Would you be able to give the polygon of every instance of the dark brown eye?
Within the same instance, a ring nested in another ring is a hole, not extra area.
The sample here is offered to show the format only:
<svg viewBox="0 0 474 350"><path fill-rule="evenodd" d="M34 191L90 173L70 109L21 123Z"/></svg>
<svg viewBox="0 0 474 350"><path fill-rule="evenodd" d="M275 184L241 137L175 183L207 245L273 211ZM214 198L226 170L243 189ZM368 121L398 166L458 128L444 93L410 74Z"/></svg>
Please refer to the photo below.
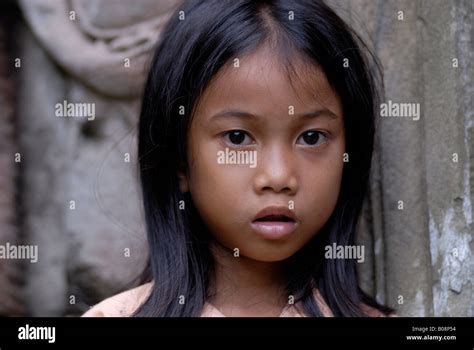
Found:
<svg viewBox="0 0 474 350"><path fill-rule="evenodd" d="M233 130L225 133L225 138L233 145L237 145L241 146L249 144L249 140L250 142L251 140L247 133L241 130ZM248 140L245 139L247 138Z"/></svg>
<svg viewBox="0 0 474 350"><path fill-rule="evenodd" d="M298 140L302 139L304 143L302 144L313 146L320 144L326 139L326 135L323 133L318 131L312 130L311 130L304 133L300 136Z"/></svg>

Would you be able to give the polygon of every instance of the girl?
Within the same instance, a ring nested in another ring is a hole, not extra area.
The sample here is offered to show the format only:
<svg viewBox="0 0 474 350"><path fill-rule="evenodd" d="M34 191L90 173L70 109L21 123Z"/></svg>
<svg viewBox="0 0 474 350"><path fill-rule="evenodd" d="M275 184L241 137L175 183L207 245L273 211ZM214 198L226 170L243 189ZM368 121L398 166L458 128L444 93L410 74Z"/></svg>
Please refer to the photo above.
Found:
<svg viewBox="0 0 474 350"><path fill-rule="evenodd" d="M150 255L141 286L105 300L87 312L85 316L386 316L392 311L365 294L358 286L354 256L338 259L325 255L326 247L354 245L356 225L366 190L371 163L374 135L374 116L377 97L378 71L373 71L362 51L367 49L356 34L322 1L308 0L191 0L184 3L165 28L153 60L144 93L139 124L139 164Z"/></svg>

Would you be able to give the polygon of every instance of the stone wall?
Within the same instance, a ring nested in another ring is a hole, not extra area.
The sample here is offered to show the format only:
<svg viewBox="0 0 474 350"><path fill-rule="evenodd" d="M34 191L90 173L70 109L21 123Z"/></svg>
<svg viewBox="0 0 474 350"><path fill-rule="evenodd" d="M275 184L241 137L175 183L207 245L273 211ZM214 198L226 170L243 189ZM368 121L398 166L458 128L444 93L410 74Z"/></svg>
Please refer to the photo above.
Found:
<svg viewBox="0 0 474 350"><path fill-rule="evenodd" d="M388 304L396 306L401 315L418 316L472 316L474 312L472 254L472 190L474 141L473 136L474 103L473 38L473 1L421 0L417 1L401 0L392 1L348 0L331 2L347 20L371 42L384 67L385 89L385 100L397 103L419 103L421 108L420 118L380 118L376 161L372 177L372 189L362 232L363 241L372 244L374 267L368 264L362 266L363 276L373 276L365 284L366 288Z"/></svg>

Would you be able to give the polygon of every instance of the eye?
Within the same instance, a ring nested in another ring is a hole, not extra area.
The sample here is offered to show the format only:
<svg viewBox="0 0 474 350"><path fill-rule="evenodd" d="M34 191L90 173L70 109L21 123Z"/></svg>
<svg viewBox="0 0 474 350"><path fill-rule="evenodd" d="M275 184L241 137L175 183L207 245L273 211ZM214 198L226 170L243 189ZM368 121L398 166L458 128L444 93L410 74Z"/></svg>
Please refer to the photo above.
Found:
<svg viewBox="0 0 474 350"><path fill-rule="evenodd" d="M252 143L252 139L251 138L248 134L247 132L240 130L232 130L225 133L224 136L227 142L234 146L244 146L248 145Z"/></svg>
<svg viewBox="0 0 474 350"><path fill-rule="evenodd" d="M319 131L313 130L312 130L304 132L298 139L296 143L302 143L298 141L302 139L303 145L313 146L317 146L323 143L327 139L327 135L324 133Z"/></svg>

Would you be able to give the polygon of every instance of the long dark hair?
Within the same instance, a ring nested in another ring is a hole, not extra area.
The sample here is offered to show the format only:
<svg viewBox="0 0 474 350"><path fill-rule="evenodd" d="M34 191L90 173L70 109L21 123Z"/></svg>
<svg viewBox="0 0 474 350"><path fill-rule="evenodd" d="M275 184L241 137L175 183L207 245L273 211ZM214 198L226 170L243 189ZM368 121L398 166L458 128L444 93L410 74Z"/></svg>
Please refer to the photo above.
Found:
<svg viewBox="0 0 474 350"><path fill-rule="evenodd" d="M179 192L178 170L187 170L186 144L187 129L200 96L210 81L223 66L234 58L254 51L269 40L279 42L277 54L289 64L295 55L321 68L342 101L347 152L350 158L344 166L340 195L335 210L323 228L310 242L287 261L287 292L301 302L305 313L310 316L323 316L313 293L316 287L335 316L367 316L367 306L384 313L391 311L365 294L358 285L355 259L324 259L324 246L330 244L355 245L355 230L365 194L370 170L374 136L374 117L381 74L374 57L356 34L322 1L310 0L190 0L183 3L164 29L153 59L144 92L140 117L138 145L140 175L150 255L142 282L154 281L151 294L137 311L135 316L199 316L209 295L209 284L214 262L209 247L211 236L198 214L189 195Z"/></svg>

